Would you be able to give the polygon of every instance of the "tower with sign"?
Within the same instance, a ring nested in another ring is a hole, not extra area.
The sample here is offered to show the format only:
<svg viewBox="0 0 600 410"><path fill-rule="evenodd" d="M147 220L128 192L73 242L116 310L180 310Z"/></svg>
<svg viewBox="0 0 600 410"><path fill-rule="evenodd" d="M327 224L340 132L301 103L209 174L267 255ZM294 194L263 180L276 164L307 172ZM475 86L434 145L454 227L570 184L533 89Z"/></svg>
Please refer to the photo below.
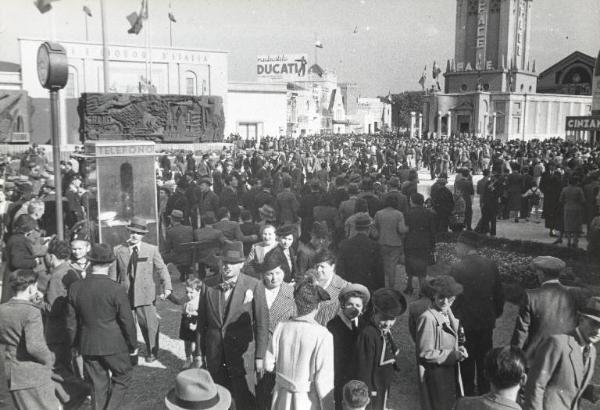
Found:
<svg viewBox="0 0 600 410"><path fill-rule="evenodd" d="M525 92L532 93L536 91L537 76L534 62L530 60L530 49L532 0L457 0L455 46L454 57L447 65L445 92L459 92L478 90L504 92Z"/></svg>
<svg viewBox="0 0 600 410"><path fill-rule="evenodd" d="M532 22L533 0L456 0L456 27L454 52L446 63L444 91L440 93L434 85L424 102L423 113L423 129L429 136L448 138L453 135L466 135L506 140L513 139L544 139L558 136L567 137L567 117L589 115L590 96L576 95L537 94L536 62L530 54L532 39Z"/></svg>

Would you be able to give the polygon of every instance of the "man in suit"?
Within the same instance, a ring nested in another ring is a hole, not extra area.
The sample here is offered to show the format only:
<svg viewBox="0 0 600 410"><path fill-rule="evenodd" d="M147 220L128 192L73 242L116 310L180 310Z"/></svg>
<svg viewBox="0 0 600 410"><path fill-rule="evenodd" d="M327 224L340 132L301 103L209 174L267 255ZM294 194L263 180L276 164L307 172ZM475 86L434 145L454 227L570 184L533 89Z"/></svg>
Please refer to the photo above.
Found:
<svg viewBox="0 0 600 410"><path fill-rule="evenodd" d="M200 355L204 357L205 365L216 383L223 385L230 390L237 408L256 408L255 396L249 391L246 375L248 357L253 357L256 374L260 378L263 372L263 362L268 342L269 313L264 291L261 291L259 281L240 272L245 262L242 242L230 242L223 247L221 259L222 263L221 273L208 278L202 286L198 314L198 337L197 344ZM254 351L250 352L251 342L254 342Z"/></svg>
<svg viewBox="0 0 600 410"><path fill-rule="evenodd" d="M532 260L532 266L537 275L541 277L541 284L540 288L526 291L517 319L512 338L511 344L524 350L529 364L533 363L537 347L548 337L555 334L568 333L577 327L577 309L576 300L570 290L559 282L559 276L566 266L562 260L549 256L539 256Z"/></svg>
<svg viewBox="0 0 600 410"><path fill-rule="evenodd" d="M184 211L175 209L170 214L171 225L167 230L164 250L165 256L165 261L172 263L176 266L181 275L180 279L184 283L190 271L192 262L192 250L188 247L182 247L181 244L193 242L193 227L181 224L184 218Z"/></svg>
<svg viewBox="0 0 600 410"><path fill-rule="evenodd" d="M128 293L131 306L134 312L146 344L146 361L150 363L156 361L159 348L159 322L155 306L156 296L156 285L154 279L155 272L160 278L163 293L159 296L162 301L171 294L172 290L170 275L157 247L146 243L142 241L145 234L149 232L146 221L139 217L133 217L127 228L130 236L126 243L114 247L116 262L113 266L112 278L124 286Z"/></svg>
<svg viewBox="0 0 600 410"><path fill-rule="evenodd" d="M296 225L285 225L277 229L276 233L277 235L279 244L267 254L277 254L282 261L281 268L284 273L284 281L288 283L296 279L297 272L298 272L296 260L296 252L292 246L294 242L294 233L298 231Z"/></svg>
<svg viewBox="0 0 600 410"><path fill-rule="evenodd" d="M269 252L265 257L264 261L258 268L261 274L262 282L260 289L264 293L269 315L269 325L268 330L270 339L278 323L290 319L296 315L296 307L294 299L294 288L291 284L284 282L284 271L282 268L286 261L282 254L277 252ZM271 406L272 392L275 385L275 373L266 372L262 378L258 381L256 388L256 392L258 408L262 410L269 410Z"/></svg>
<svg viewBox="0 0 600 410"><path fill-rule="evenodd" d="M491 260L477 254L477 247L481 237L472 231L463 231L458 237L456 245L456 253L461 260L451 266L450 275L463 286L464 292L458 296L452 308L456 316L464 327L466 339L465 347L469 353L469 357L461 364L465 395L470 396L476 395L476 389L480 395L489 392L489 383L483 374L485 354L492 348L492 338L496 319L502 315L504 304L504 295L497 265Z"/></svg>
<svg viewBox="0 0 600 410"><path fill-rule="evenodd" d="M594 345L600 342L600 297L592 297L580 312L578 326L572 331L565 334L552 335L543 342L537 350L535 358L528 375L528 381L525 387L525 393L524 410L578 410L580 399L584 398L595 403L600 397L600 386L591 384L596 358L596 349Z"/></svg>
<svg viewBox="0 0 600 410"><path fill-rule="evenodd" d="M223 232L214 228L215 218L210 215L206 215L203 219L204 227L194 230L194 241L201 245L195 248L195 258L199 264L198 269L201 280L205 278L206 273L206 269L215 255L219 252L222 245L227 242Z"/></svg>
<svg viewBox="0 0 600 410"><path fill-rule="evenodd" d="M113 252L107 244L93 245L89 258L91 265L91 273L84 279L73 283L69 291L69 313L67 317L67 331L72 345L78 343L78 348L84 359L84 368L92 387L92 401L94 409L120 409L132 379L132 366L130 355L137 355L137 342L135 325L127 292L123 287L113 281L109 276L110 267L115 258Z"/></svg>
<svg viewBox="0 0 600 410"><path fill-rule="evenodd" d="M254 242L258 240L258 236L254 235L244 235L241 230L240 223L235 220L233 221L229 219L231 218L230 211L224 207L220 207L217 211L217 218L215 218L219 221L213 224L213 228L222 232L227 240L234 241L250 242Z"/></svg>
<svg viewBox="0 0 600 410"><path fill-rule="evenodd" d="M336 273L342 278L351 283L358 283L364 285L371 291L378 289L385 286L385 279L381 262L380 253L380 247L378 243L372 240L367 236L371 225L371 221L368 215L364 214L359 216L355 221L355 229L358 233L351 238L343 240L340 244L338 256L336 264Z"/></svg>
<svg viewBox="0 0 600 410"><path fill-rule="evenodd" d="M340 219L342 224L352 215L355 213L355 207L357 199L357 196L359 192L358 185L354 183L350 183L348 188L348 192L349 198L341 202L338 208Z"/></svg>

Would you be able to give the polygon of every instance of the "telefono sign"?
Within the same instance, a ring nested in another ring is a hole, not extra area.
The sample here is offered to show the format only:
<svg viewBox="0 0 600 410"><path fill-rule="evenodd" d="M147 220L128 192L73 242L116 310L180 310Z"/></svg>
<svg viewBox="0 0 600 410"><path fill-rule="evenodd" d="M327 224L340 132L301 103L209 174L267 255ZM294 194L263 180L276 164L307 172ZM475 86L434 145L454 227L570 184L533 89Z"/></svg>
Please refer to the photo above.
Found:
<svg viewBox="0 0 600 410"><path fill-rule="evenodd" d="M274 55L257 56L257 76L259 80L278 81L295 81L305 79L308 68L307 65L307 58L306 54L278 54Z"/></svg>

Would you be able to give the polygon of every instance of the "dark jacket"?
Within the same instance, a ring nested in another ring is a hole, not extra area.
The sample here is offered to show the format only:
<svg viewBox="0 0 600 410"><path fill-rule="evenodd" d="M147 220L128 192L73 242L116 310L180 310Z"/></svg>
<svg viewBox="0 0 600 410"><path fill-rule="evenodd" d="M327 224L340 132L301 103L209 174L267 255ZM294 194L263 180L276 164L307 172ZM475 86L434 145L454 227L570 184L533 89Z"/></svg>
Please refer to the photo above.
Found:
<svg viewBox="0 0 600 410"><path fill-rule="evenodd" d="M464 257L462 261L452 265L450 274L463 286L463 293L458 296L453 306L452 310L463 325L466 331L489 329L494 329L496 319L502 315L505 299L502 285L500 279L498 268L495 262L479 255L473 254Z"/></svg>
<svg viewBox="0 0 600 410"><path fill-rule="evenodd" d="M405 224L408 228L408 232L405 237L404 242L404 247L407 254L413 251L418 251L431 252L435 245L435 228L434 216L432 212L421 206L410 208L405 214Z"/></svg>
<svg viewBox="0 0 600 410"><path fill-rule="evenodd" d="M566 287L558 283L547 283L537 289L527 290L520 308L512 338L511 344L524 350L530 366L532 365L536 350L542 341L551 335L571 332L577 325L577 304L573 293Z"/></svg>
<svg viewBox="0 0 600 410"><path fill-rule="evenodd" d="M70 306L67 323L67 328L71 343L78 342L78 346L82 355L99 356L111 355L130 352L134 351L137 345L136 330L126 289L112 280L106 275L90 274L84 279L73 283L69 291L69 302Z"/></svg>
<svg viewBox="0 0 600 410"><path fill-rule="evenodd" d="M259 359L264 358L268 342L269 314L264 291L260 291L260 282L255 279L244 274L240 273L227 305L223 304L223 292L218 288L222 278L219 274L208 278L202 287L198 312L198 337L197 344L202 355L206 356L206 364L208 371L212 374L221 374L221 368L225 366L230 377L241 376L245 374L244 362L242 357L250 348L254 341L254 358Z"/></svg>
<svg viewBox="0 0 600 410"><path fill-rule="evenodd" d="M336 273L345 280L352 283L359 283L365 286L372 291L385 286L384 276L379 244L371 239L363 232L359 232L350 239L343 240L340 244L337 262L336 263Z"/></svg>
<svg viewBox="0 0 600 410"><path fill-rule="evenodd" d="M181 244L186 243L193 242L194 240L193 227L180 224L179 225L175 225L167 229L165 245L164 249L165 255L165 261L180 265L185 265L189 266L192 262L192 253L191 249L182 247Z"/></svg>

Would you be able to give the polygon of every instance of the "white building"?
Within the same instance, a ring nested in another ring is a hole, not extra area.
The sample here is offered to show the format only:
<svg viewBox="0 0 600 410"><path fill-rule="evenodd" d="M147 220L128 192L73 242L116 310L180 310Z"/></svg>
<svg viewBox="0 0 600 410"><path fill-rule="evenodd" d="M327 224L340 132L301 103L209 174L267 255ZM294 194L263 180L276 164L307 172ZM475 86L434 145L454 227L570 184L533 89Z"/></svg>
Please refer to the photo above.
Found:
<svg viewBox="0 0 600 410"><path fill-rule="evenodd" d="M358 126L354 126L352 130L353 132L370 134L391 129L392 122L391 119L391 103L386 102L379 98L371 98L359 97L357 111L353 119L358 123Z"/></svg>
<svg viewBox="0 0 600 410"><path fill-rule="evenodd" d="M288 92L286 83L229 82L228 89L228 95L225 116L226 120L225 135L237 134L246 139L261 138L265 136L285 136L287 124L287 116Z"/></svg>
<svg viewBox="0 0 600 410"><path fill-rule="evenodd" d="M227 105L228 75L228 52L220 50L187 49L154 47L148 49L143 47L127 45L109 45L109 92L128 93L143 93L151 91L160 94L214 95L222 97L226 108ZM85 92L104 92L103 49L100 43L69 41L57 41L66 49L69 66L69 82L60 94L61 102L61 142L79 143L79 121L76 109L76 100ZM36 70L37 51L43 40L23 38L19 40L21 62L21 79L22 89L27 91L35 106L39 104L39 111L47 111L48 92L40 85ZM42 115L38 120L32 118L33 141L43 141L48 128L48 115Z"/></svg>

